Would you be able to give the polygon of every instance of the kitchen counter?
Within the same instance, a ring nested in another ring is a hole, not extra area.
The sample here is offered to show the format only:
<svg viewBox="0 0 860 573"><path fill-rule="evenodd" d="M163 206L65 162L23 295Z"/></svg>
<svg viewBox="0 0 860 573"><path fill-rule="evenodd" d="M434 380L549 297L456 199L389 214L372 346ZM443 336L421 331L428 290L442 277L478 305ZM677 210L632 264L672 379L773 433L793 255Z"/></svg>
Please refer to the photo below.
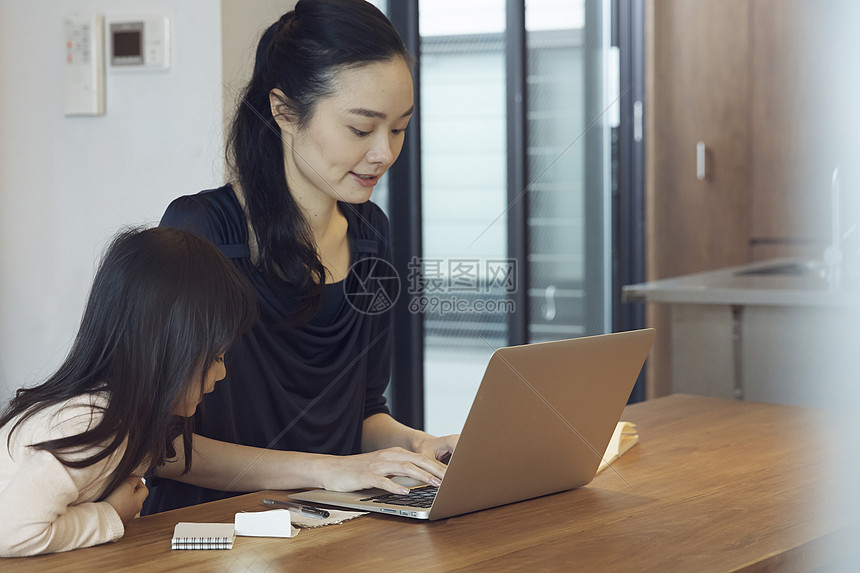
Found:
<svg viewBox="0 0 860 573"><path fill-rule="evenodd" d="M847 306L860 308L860 289L831 289L826 278L827 268L820 262L786 258L772 260L644 283L624 286L622 290L624 302L647 302L681 304L749 305L834 307Z"/></svg>
<svg viewBox="0 0 860 573"><path fill-rule="evenodd" d="M823 263L796 259L775 259L767 261L623 287L623 297L626 302L641 301L668 305L669 313L668 331L662 338L671 350L671 391L717 397L803 405L820 405L824 400L820 386L822 373L849 384L855 379L856 333L860 325L860 291L854 278L852 288L831 288L827 278L827 269Z"/></svg>

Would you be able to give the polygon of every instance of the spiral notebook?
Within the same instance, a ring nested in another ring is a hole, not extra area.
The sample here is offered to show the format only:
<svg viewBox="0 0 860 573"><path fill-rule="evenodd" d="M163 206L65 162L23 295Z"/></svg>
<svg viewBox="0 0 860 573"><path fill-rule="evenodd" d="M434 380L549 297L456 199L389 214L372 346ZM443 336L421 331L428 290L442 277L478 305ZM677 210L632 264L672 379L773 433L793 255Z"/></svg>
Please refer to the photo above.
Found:
<svg viewBox="0 0 860 573"><path fill-rule="evenodd" d="M175 527L172 542L172 549L186 550L195 549L232 549L235 536L234 523L202 523L180 522Z"/></svg>

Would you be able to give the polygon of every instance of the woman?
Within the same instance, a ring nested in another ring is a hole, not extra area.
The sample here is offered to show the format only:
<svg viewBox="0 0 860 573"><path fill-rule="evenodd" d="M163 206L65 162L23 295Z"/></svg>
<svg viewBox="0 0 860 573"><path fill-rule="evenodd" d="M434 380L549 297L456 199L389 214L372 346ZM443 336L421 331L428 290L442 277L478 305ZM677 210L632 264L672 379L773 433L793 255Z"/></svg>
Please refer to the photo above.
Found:
<svg viewBox="0 0 860 573"><path fill-rule="evenodd" d="M390 313L372 314L346 296L359 291L379 259L391 259L387 218L369 199L374 186L398 156L413 109L413 95L408 53L393 26L374 6L360 0L302 0L263 34L257 49L254 72L237 109L228 149L236 180L220 188L177 199L164 214L162 225L194 229L218 245L255 287L261 311L257 324L227 352L228 378L206 400L195 421L195 466L184 476L170 463L148 481L151 491L143 512L150 513L221 498L233 492L314 487L345 491L376 487L397 493L408 491L390 477L405 476L438 486L446 468L440 461L452 453L458 436L435 437L402 425L389 416L383 393L388 381L391 343Z"/></svg>

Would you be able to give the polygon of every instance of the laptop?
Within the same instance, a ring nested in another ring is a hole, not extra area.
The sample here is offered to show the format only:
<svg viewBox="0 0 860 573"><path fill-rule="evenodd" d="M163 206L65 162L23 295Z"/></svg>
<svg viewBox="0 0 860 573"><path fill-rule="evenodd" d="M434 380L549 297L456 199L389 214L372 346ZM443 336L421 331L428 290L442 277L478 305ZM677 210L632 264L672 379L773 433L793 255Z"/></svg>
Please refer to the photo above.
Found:
<svg viewBox="0 0 860 573"><path fill-rule="evenodd" d="M594 477L654 339L653 328L602 335L500 348L492 355L440 487L415 485L405 497L379 489L339 492L316 489L289 496L297 501L420 519L437 520L580 487L589 483Z"/></svg>

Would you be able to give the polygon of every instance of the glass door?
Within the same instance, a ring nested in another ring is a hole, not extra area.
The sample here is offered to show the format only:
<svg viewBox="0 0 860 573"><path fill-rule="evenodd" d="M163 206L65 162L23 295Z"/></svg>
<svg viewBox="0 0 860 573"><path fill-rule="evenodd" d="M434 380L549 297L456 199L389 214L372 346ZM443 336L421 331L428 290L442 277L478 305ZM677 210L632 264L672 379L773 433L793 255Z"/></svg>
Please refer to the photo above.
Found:
<svg viewBox="0 0 860 573"><path fill-rule="evenodd" d="M528 197L527 220L529 320L528 342L538 342L608 332L611 322L608 291L611 285L611 128L617 124L618 109L614 50L610 48L610 2L588 0L562 2L554 0L527 0L525 14L527 57L527 141Z"/></svg>
<svg viewBox="0 0 860 573"><path fill-rule="evenodd" d="M512 343L552 340L608 331L611 319L608 296L610 269L611 132L613 92L610 70L609 0L530 0L510 3L503 0L437 0L419 2L423 254L415 260L415 272L406 286L424 320L424 395L425 429L438 435L460 431L489 357L496 348ZM523 128L518 134L510 128L511 82L522 82ZM525 56L523 69L512 69L509 56L512 42L519 43ZM510 318L516 313L526 313L521 333ZM519 242L508 240L513 232L524 238ZM510 172L513 164L522 164L522 172ZM510 217L512 210L520 209L523 217ZM513 9L515 28L509 26Z"/></svg>
<svg viewBox="0 0 860 573"><path fill-rule="evenodd" d="M504 286L511 273L506 246L506 139L505 0L438 1L419 2L422 135L423 254L420 268L424 282L420 309L424 317L425 422L427 431L438 434L459 433L492 351L508 341L507 316L512 311Z"/></svg>

